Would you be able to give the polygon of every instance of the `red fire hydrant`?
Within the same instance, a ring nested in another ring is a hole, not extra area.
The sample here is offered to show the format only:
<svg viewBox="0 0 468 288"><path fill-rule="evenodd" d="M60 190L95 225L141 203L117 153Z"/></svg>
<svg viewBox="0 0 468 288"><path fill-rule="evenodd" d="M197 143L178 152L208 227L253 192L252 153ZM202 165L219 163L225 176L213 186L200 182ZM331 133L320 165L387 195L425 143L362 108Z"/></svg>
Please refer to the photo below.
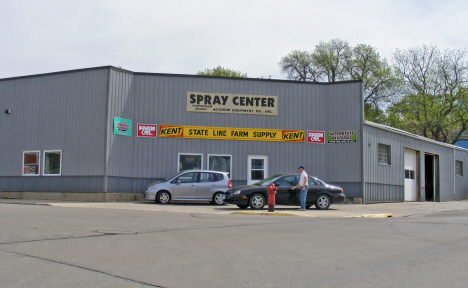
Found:
<svg viewBox="0 0 468 288"><path fill-rule="evenodd" d="M274 183L273 183L266 187L266 189L268 192L269 197L268 200L268 212L274 212L275 198L276 191L278 190Z"/></svg>

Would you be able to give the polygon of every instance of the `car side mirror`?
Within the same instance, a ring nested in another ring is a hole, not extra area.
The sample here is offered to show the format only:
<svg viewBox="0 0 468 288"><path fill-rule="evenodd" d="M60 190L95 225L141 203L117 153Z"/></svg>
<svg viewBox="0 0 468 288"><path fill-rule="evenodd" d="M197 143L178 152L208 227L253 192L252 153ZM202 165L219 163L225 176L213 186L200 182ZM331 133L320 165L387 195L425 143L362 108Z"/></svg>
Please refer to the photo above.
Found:
<svg viewBox="0 0 468 288"><path fill-rule="evenodd" d="M278 187L281 185L278 183L274 183L275 186Z"/></svg>
<svg viewBox="0 0 468 288"><path fill-rule="evenodd" d="M178 179L177 178L176 184L180 184L182 182Z"/></svg>

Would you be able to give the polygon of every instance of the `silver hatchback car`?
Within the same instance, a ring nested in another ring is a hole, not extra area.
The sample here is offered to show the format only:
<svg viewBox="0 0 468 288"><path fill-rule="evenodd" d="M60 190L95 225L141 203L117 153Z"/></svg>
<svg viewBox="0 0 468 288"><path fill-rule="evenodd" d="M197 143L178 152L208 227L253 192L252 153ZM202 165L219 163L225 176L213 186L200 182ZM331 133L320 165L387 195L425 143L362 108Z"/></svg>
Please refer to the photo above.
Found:
<svg viewBox="0 0 468 288"><path fill-rule="evenodd" d="M159 182L152 183L146 186L142 192L144 199L149 200L154 200L159 204L167 204L172 200L210 202L217 205L221 205L224 204L223 194L233 187L227 173L218 171L204 170L186 170L178 173Z"/></svg>

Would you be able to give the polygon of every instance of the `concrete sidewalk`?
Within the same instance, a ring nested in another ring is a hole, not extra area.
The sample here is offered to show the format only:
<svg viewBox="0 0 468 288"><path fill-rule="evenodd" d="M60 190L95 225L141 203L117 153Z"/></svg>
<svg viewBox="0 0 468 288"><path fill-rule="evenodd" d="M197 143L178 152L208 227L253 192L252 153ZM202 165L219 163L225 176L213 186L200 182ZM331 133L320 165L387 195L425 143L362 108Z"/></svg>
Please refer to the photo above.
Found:
<svg viewBox="0 0 468 288"><path fill-rule="evenodd" d="M298 207L294 206L275 206L275 213L268 213L267 205L263 210L240 209L235 205L227 205L217 206L205 203L173 203L165 205L160 205L150 201L120 202L73 202L41 200L0 199L0 204L44 205L57 207L72 208L116 209L117 210L131 210L164 212L187 213L235 214L286 216L327 217L403 217L429 215L444 212L468 210L468 200L461 201L441 202L411 202L389 203L365 204L337 204L333 205L327 210L318 210L314 207L306 211L298 211Z"/></svg>

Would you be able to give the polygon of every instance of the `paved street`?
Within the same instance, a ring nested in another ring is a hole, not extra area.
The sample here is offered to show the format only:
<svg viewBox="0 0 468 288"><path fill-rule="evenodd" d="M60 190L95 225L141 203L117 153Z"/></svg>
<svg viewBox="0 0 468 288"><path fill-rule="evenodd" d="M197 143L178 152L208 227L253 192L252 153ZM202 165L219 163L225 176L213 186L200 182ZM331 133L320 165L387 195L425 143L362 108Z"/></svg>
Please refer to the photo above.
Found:
<svg viewBox="0 0 468 288"><path fill-rule="evenodd" d="M182 203L169 205L158 205L150 202L92 203L35 201L0 199L0 287L251 287L466 287L468 280L466 273L468 258L468 201L436 203L403 203L360 205L333 205L329 211L310 210L300 214L296 207L277 207L278 216L230 214L240 210L231 205L221 206ZM307 217L283 217L279 215L298 215Z"/></svg>

